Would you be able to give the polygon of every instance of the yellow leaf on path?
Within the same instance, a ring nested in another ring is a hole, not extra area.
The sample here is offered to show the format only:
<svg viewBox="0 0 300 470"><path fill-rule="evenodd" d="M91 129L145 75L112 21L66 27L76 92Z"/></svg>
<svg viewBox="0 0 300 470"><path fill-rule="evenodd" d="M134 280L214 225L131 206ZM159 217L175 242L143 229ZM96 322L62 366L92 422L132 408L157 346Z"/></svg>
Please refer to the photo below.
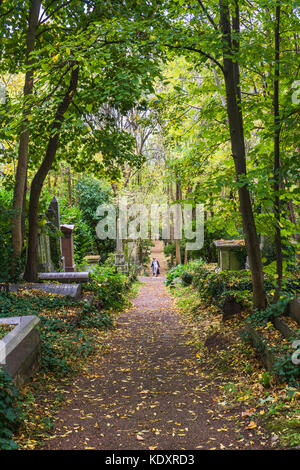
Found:
<svg viewBox="0 0 300 470"><path fill-rule="evenodd" d="M248 429L253 429L257 427L256 423L253 421L249 422L251 423L245 428Z"/></svg>
<svg viewBox="0 0 300 470"><path fill-rule="evenodd" d="M136 438L138 439L136 440L143 441L144 439L144 437L138 434L137 434Z"/></svg>

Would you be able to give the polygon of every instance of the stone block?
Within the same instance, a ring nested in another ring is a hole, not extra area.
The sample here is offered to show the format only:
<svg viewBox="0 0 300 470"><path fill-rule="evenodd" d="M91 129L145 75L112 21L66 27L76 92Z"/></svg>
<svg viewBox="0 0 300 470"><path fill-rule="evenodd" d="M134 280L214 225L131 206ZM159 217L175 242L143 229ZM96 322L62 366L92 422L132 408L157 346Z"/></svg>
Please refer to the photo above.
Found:
<svg viewBox="0 0 300 470"><path fill-rule="evenodd" d="M0 363L3 368L13 379L17 386L21 386L31 379L40 366L41 353L40 340L40 336L38 327L40 320L37 316L25 316L23 317L15 317L1 318L0 322L8 324L16 325L14 329L5 336L0 342Z"/></svg>

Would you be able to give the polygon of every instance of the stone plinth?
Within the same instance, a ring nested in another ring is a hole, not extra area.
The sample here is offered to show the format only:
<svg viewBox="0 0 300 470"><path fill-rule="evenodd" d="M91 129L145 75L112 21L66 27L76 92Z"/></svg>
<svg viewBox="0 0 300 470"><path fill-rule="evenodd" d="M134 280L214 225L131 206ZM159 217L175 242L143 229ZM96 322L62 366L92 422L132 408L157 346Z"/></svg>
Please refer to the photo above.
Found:
<svg viewBox="0 0 300 470"><path fill-rule="evenodd" d="M61 238L62 252L62 256L64 260L64 268L65 272L74 272L76 271L76 267L74 261L73 235L74 225L61 225L60 227L62 234L63 232L63 237Z"/></svg>

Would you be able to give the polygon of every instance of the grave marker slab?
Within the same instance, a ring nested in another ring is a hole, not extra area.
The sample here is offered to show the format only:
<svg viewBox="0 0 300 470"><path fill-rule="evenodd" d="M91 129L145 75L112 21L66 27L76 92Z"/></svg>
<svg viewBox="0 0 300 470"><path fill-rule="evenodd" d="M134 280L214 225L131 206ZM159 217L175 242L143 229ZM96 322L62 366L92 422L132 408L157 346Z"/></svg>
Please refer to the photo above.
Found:
<svg viewBox="0 0 300 470"><path fill-rule="evenodd" d="M46 293L51 293L60 295L65 296L69 296L77 299L80 297L82 288L80 284L51 284L33 283L28 284L11 284L8 289L12 292L17 292L23 289L26 290L30 290L37 289L42 291Z"/></svg>

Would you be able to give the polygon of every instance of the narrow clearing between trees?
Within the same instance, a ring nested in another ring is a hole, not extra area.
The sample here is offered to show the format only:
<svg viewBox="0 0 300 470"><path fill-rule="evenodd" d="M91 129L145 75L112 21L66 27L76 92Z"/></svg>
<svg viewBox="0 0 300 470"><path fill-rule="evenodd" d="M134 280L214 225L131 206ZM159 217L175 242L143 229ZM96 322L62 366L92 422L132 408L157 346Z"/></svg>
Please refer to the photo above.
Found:
<svg viewBox="0 0 300 470"><path fill-rule="evenodd" d="M191 336L176 309L175 305L164 284L164 276L158 278L146 277L140 278L144 283L140 289L138 297L134 299L132 308L120 314L115 328L106 339L107 353L99 352L99 356L92 359L85 374L77 377L69 394L67 402L58 413L53 434L42 448L49 449L81 449L90 448L111 450L130 449L156 449L160 450L201 449L259 449L269 447L268 439L261 430L241 429L236 425L236 418L241 417L242 405L228 411L216 398L219 394L218 384L212 384L205 374L205 367L198 362L195 349L191 344ZM163 262L156 242L156 248L152 253Z"/></svg>

